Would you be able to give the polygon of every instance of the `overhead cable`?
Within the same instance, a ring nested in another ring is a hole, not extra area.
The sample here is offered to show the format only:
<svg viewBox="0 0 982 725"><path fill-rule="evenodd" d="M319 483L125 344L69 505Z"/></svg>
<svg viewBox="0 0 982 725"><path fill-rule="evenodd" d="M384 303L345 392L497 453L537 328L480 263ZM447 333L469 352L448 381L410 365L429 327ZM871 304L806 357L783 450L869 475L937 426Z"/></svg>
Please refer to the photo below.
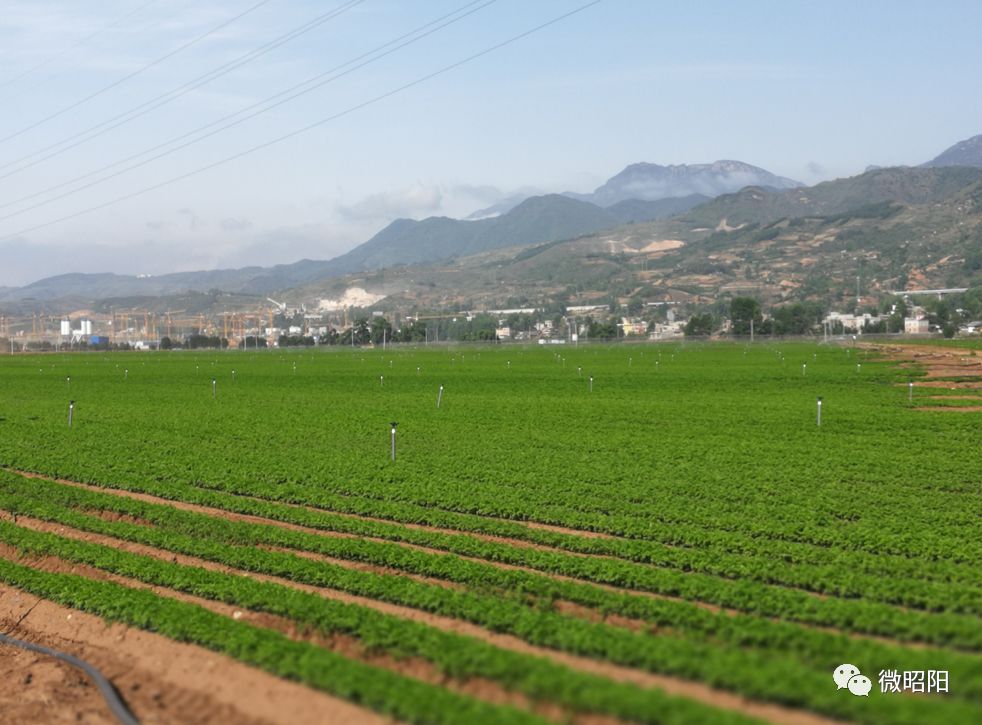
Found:
<svg viewBox="0 0 982 725"><path fill-rule="evenodd" d="M49 57L45 60L25 70L19 74L0 83L0 90L28 76L70 53L77 48L90 42L103 33L121 24L131 17L139 13L150 5L155 4L159 0L149 0L136 8L126 13L109 24L82 38L67 48Z"/></svg>
<svg viewBox="0 0 982 725"><path fill-rule="evenodd" d="M484 49L369 99L289 132L216 161L116 198L43 223L19 230L1 239L0 241L10 241L22 235L95 212L174 184L301 135L333 121L337 120L415 87L534 34L599 4L603 0L593 0L569 11Z"/></svg>
<svg viewBox="0 0 982 725"><path fill-rule="evenodd" d="M128 74L57 111L46 116L11 134L0 138L0 144L4 143L40 126L71 111L171 58L214 34L254 11L267 4L273 0L261 0L243 11L169 52L144 65Z"/></svg>
<svg viewBox="0 0 982 725"><path fill-rule="evenodd" d="M319 16L251 51L187 82L89 128L19 158L0 164L1 170L38 156L52 149L56 150L2 175L0 179L4 179L64 153L169 103L225 75L308 32L360 4L366 0L350 0L340 6Z"/></svg>
<svg viewBox="0 0 982 725"><path fill-rule="evenodd" d="M425 24L384 44L276 94L198 128L90 172L31 194L0 204L2 209L30 200L92 177L105 171L172 146L171 148L117 171L58 195L0 217L1 222L63 199L144 166L247 121L354 72L463 19L492 4L498 0L475 0L457 9Z"/></svg>

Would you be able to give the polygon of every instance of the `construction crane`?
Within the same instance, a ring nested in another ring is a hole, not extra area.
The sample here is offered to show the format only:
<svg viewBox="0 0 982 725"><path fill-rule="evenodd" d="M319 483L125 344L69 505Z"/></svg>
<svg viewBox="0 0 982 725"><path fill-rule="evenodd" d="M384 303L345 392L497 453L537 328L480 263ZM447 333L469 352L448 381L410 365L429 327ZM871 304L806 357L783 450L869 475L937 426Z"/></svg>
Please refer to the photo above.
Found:
<svg viewBox="0 0 982 725"><path fill-rule="evenodd" d="M286 307L287 307L286 303L276 301L270 298L265 298L270 302L278 308L279 312L284 313L286 312Z"/></svg>

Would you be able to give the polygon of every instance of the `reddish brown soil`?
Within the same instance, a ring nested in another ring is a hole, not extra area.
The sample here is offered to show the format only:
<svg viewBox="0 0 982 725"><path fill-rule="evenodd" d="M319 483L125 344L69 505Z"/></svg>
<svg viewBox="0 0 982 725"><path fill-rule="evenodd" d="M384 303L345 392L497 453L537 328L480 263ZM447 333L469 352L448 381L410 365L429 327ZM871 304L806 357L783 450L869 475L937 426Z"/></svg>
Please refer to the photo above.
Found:
<svg viewBox="0 0 982 725"><path fill-rule="evenodd" d="M376 610L429 625L444 630L476 638L502 648L547 658L572 669L647 688L657 688L671 694L687 697L715 706L734 710L771 722L792 725L827 725L833 721L815 714L773 704L753 701L700 683L634 669L532 645L514 636L496 633L470 623L401 606L269 576L243 572L210 562L149 547L34 520L27 517L18 517L18 524L32 529L52 531L61 535L116 547L123 550L211 570L244 575L263 581L270 581L299 590L314 593L329 599L366 606Z"/></svg>
<svg viewBox="0 0 982 725"><path fill-rule="evenodd" d="M357 638L341 633L326 634L306 629L286 617L250 610L184 593L167 587L149 585L134 579L109 573L93 567L64 560L54 556L22 557L14 548L0 542L0 557L43 571L75 574L96 580L109 581L136 589L146 589L160 596L196 605L221 615L279 632L294 640L308 642L356 660L499 705L506 705L533 711L552 720L571 721L580 725L611 725L620 721L615 718L593 714L574 714L557 705L546 702L533 702L521 693L509 691L496 682L480 678L471 678L465 681L456 680L444 675L432 663L417 657L398 659L386 653L368 651ZM28 519L22 522L33 529L44 523Z"/></svg>
<svg viewBox="0 0 982 725"><path fill-rule="evenodd" d="M347 534L340 534L255 516L238 514L204 506L174 501L146 494L96 486L59 478L53 478L29 472L11 471L26 477L44 479L89 490L155 503L231 520L244 520L322 536L337 536L343 538L362 538ZM590 582L562 575L545 572L527 567L486 560L473 557L459 557L466 560L492 565L501 569L523 571L544 576L559 581L588 584L609 591L658 600L672 601L690 604L714 613L722 613L732 616L745 614L739 610L722 607L702 601ZM380 573L397 574L448 588L459 588L459 585L444 581L368 564L329 557L320 554L283 548L277 550L313 559L318 559L349 568ZM850 632L833 628L801 623L800 626L859 639L868 639L894 645L918 649L930 648L922 643L901 642L881 636ZM401 544L407 548L445 556L449 555L445 551L409 544ZM827 595L803 589L795 589L819 599L828 599ZM525 542L514 540L520 548ZM7 516L6 512L0 512L0 517ZM175 562L179 558L171 557Z"/></svg>
<svg viewBox="0 0 982 725"><path fill-rule="evenodd" d="M94 665L111 680L141 723L202 724L224 722L251 725L263 723L352 723L356 725L383 725L391 721L352 704L275 677L199 647L178 643L156 634L118 624L107 625L97 617L30 596L11 587L0 585L0 629L12 636L78 656ZM16 723L67 722L114 723L99 693L80 672L47 657L0 645L0 710L3 722Z"/></svg>
<svg viewBox="0 0 982 725"><path fill-rule="evenodd" d="M565 527L557 525L534 522L524 522L527 527L560 533L578 536L585 538L608 539L617 539L618 537L604 533Z"/></svg>
<svg viewBox="0 0 982 725"><path fill-rule="evenodd" d="M937 388L955 390L963 389L967 390L982 389L982 384L965 381L926 380L920 380L914 383L914 388ZM898 384L899 387L905 384Z"/></svg>
<svg viewBox="0 0 982 725"><path fill-rule="evenodd" d="M900 367L924 371L927 378L914 381L914 387L940 387L952 389L982 389L982 359L971 350L924 345L870 345L864 347L875 351L885 359L897 362ZM958 381L937 380L945 377L964 377L979 378L978 380Z"/></svg>
<svg viewBox="0 0 982 725"><path fill-rule="evenodd" d="M563 601L557 601L554 606L555 610L567 616L573 616L593 622L602 622L609 625L625 628L637 632L646 632L650 634L668 634L668 629L660 629L647 621L630 618L615 614L604 614L596 610L573 602Z"/></svg>
<svg viewBox="0 0 982 725"><path fill-rule="evenodd" d="M445 580L408 573L398 569L380 566L362 562L336 558L319 553L274 546L261 545L256 548L289 554L315 561L319 561L360 571L386 575L399 575L423 583L460 591L465 590L464 586Z"/></svg>

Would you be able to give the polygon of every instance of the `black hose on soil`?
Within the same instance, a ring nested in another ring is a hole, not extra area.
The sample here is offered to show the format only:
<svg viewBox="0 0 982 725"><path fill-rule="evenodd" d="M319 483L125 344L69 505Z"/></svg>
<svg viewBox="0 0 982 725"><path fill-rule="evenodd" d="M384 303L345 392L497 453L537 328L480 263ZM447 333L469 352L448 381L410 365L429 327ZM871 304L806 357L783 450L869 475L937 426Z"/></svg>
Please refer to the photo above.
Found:
<svg viewBox="0 0 982 725"><path fill-rule="evenodd" d="M24 649L56 658L84 671L95 684L105 700L110 710L122 725L139 725L139 722L123 702L113 685L94 667L88 663L69 654L60 652L43 646L13 638L0 633L0 644L9 644Z"/></svg>

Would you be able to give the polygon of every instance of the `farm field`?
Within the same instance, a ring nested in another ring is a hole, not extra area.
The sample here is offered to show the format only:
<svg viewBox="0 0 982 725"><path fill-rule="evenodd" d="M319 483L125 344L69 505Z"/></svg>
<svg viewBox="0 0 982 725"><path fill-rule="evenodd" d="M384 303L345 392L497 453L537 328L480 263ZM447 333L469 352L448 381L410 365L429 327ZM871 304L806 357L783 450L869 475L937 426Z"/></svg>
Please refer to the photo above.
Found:
<svg viewBox="0 0 982 725"><path fill-rule="evenodd" d="M0 630L84 657L104 670L140 719L148 722L675 723L982 723L982 392L971 348L944 348L923 359L906 350L767 342L598 346L452 346L388 349L21 355L0 359ZM0 708L17 701L21 721L57 709L109 723L100 699L56 666L33 678L22 674L31 664L2 648ZM948 673L948 692L881 692L880 673ZM868 698L837 688L831 673L847 662L873 681ZM396 421L396 460L391 460L391 423Z"/></svg>

